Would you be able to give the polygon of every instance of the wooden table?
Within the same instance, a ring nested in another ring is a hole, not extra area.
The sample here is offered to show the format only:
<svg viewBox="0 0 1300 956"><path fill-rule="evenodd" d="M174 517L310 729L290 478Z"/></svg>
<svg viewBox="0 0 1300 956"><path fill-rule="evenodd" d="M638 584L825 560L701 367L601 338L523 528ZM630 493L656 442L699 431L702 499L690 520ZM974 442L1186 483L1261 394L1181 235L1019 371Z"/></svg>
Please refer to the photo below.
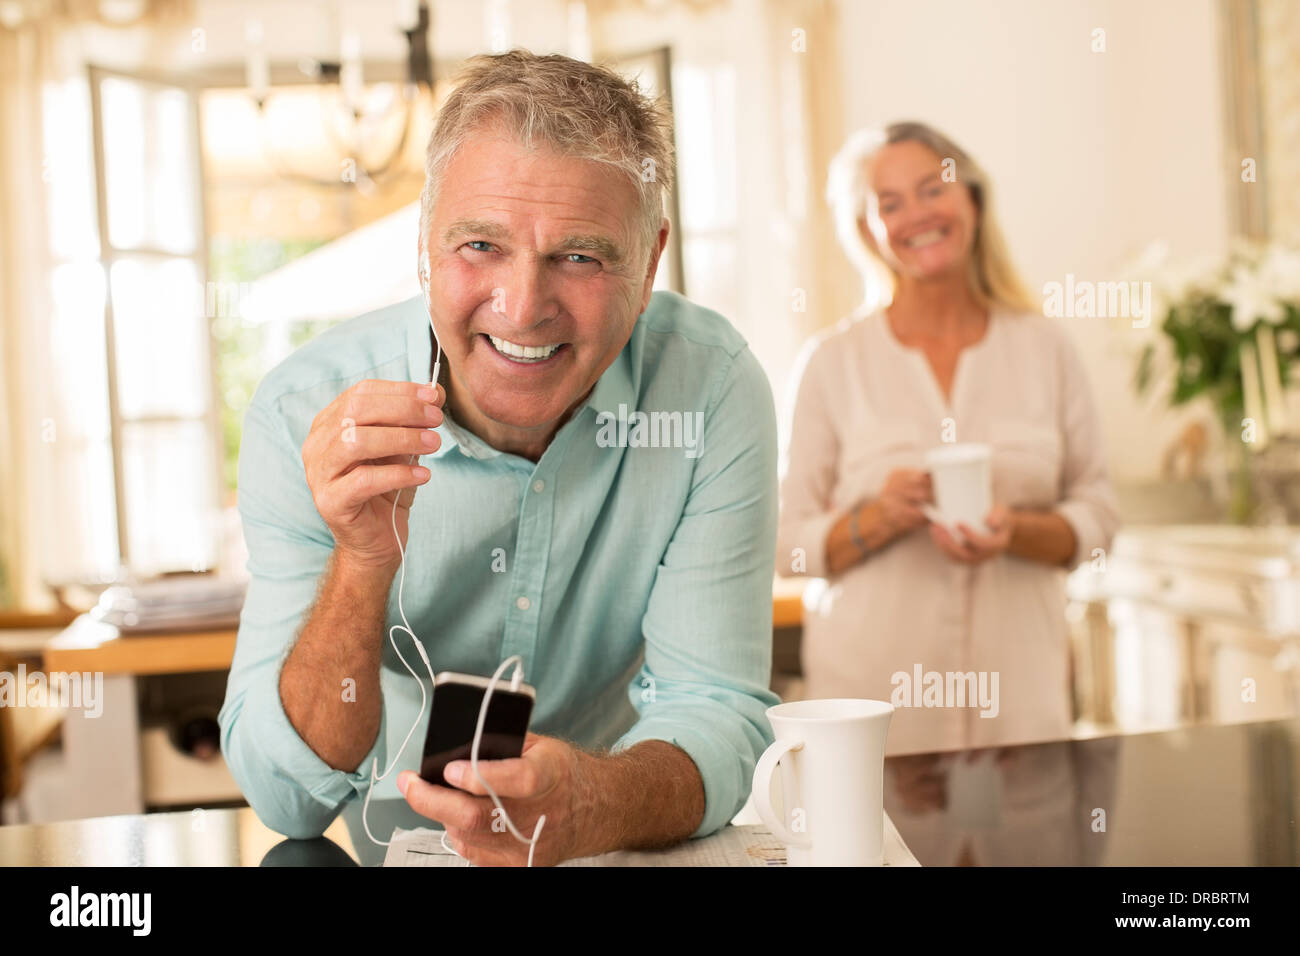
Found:
<svg viewBox="0 0 1300 956"><path fill-rule="evenodd" d="M123 637L116 627L82 615L43 647L42 662L45 673L80 674L84 688L91 681L99 693L93 713L75 706L66 710L62 730L64 757L61 773L67 777L60 789L60 799L66 795L67 811L78 817L141 813L145 810L138 678L153 675L187 674L230 669L237 631L144 634Z"/></svg>
<svg viewBox="0 0 1300 956"><path fill-rule="evenodd" d="M22 788L24 767L29 757L43 749L57 739L62 723L62 713L55 708L15 706L0 708L0 798L8 799L17 796ZM20 664L32 671L39 667L44 646L70 621L54 615L11 615L0 614L0 671L20 674Z"/></svg>
<svg viewBox="0 0 1300 956"><path fill-rule="evenodd" d="M117 628L83 615L44 647L43 661L46 671L79 672L101 672L106 675L144 675L190 673L228 669L232 661L237 631L233 629L213 632L168 633L121 636Z"/></svg>
<svg viewBox="0 0 1300 956"><path fill-rule="evenodd" d="M773 628L799 627L802 623L803 595L805 587L810 579L806 578L785 578L778 576L773 581Z"/></svg>
<svg viewBox="0 0 1300 956"><path fill-rule="evenodd" d="M237 630L203 632L147 634L122 637L117 628L81 615L64 631L45 645L43 660L46 671L75 672L102 672L105 676L130 675L175 674L228 669L233 659ZM802 595L807 579L776 577L773 590L773 628L799 627L802 620Z"/></svg>

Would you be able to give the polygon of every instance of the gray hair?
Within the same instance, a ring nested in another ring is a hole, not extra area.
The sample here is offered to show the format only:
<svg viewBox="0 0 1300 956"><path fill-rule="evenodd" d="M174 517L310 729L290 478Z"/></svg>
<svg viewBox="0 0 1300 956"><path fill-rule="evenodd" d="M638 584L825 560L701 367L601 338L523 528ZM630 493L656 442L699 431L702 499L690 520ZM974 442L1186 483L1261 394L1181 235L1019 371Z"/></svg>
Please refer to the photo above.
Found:
<svg viewBox="0 0 1300 956"><path fill-rule="evenodd" d="M665 197L672 186L674 171L672 120L663 100L653 100L612 70L560 55L539 56L520 48L503 54L472 56L454 80L455 87L441 109L427 145L420 220L421 243L426 242L431 216L446 167L470 136L487 126L498 124L516 136L527 149L543 144L563 155L604 163L623 171L635 187L640 199L640 227L636 232L648 254L664 219Z"/></svg>

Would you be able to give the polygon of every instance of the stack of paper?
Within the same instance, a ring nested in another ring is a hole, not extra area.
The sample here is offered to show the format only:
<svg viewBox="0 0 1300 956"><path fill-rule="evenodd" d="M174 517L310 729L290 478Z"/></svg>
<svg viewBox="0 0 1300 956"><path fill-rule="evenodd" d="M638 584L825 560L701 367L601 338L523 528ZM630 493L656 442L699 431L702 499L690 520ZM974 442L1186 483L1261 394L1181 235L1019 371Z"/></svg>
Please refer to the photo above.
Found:
<svg viewBox="0 0 1300 956"><path fill-rule="evenodd" d="M164 631L211 630L237 627L247 588L247 580L219 578L207 575L185 576L110 587L102 593L97 604L89 613L92 618L116 626L124 635Z"/></svg>

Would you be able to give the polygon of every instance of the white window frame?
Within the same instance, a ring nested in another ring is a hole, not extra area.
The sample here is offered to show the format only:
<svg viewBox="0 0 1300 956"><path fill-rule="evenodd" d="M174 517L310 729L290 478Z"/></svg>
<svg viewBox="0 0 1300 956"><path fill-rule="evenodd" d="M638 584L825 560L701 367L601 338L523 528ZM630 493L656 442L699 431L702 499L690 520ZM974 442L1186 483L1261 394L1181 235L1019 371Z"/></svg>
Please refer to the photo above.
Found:
<svg viewBox="0 0 1300 956"><path fill-rule="evenodd" d="M221 554L219 523L222 451L216 373L216 353L210 317L205 307L203 319L207 334L208 410L201 416L147 416L124 419L119 400L112 279L112 267L116 262L136 259L193 262L200 283L207 288L208 242L205 214L205 184L202 164L200 103L197 86L178 78L92 65L88 67L99 259L105 280L104 325L110 431L119 562L131 568L129 506L125 484L123 433L126 425L202 421L205 425L210 449L213 493L208 503L208 520L202 522L209 530L205 550L208 557L206 563L171 570L203 571L218 566ZM116 247L110 239L101 81L111 78L123 79L144 86L180 90L190 103L194 190L192 195L196 240L192 251L184 254L146 246Z"/></svg>

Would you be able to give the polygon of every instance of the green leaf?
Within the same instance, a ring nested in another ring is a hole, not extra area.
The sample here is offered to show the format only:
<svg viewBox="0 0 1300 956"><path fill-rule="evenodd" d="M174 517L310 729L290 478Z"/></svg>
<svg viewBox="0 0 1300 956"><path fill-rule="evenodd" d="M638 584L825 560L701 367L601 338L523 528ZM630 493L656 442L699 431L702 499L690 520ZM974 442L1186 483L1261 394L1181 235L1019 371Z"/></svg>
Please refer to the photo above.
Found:
<svg viewBox="0 0 1300 956"><path fill-rule="evenodd" d="M1203 378L1184 378L1180 376L1177 380L1171 398L1171 404L1180 406L1206 391L1207 385Z"/></svg>
<svg viewBox="0 0 1300 956"><path fill-rule="evenodd" d="M1135 386L1138 394L1145 394L1149 389L1153 373L1153 366L1155 355L1155 349L1153 345L1147 343L1141 354L1137 366L1135 377Z"/></svg>

